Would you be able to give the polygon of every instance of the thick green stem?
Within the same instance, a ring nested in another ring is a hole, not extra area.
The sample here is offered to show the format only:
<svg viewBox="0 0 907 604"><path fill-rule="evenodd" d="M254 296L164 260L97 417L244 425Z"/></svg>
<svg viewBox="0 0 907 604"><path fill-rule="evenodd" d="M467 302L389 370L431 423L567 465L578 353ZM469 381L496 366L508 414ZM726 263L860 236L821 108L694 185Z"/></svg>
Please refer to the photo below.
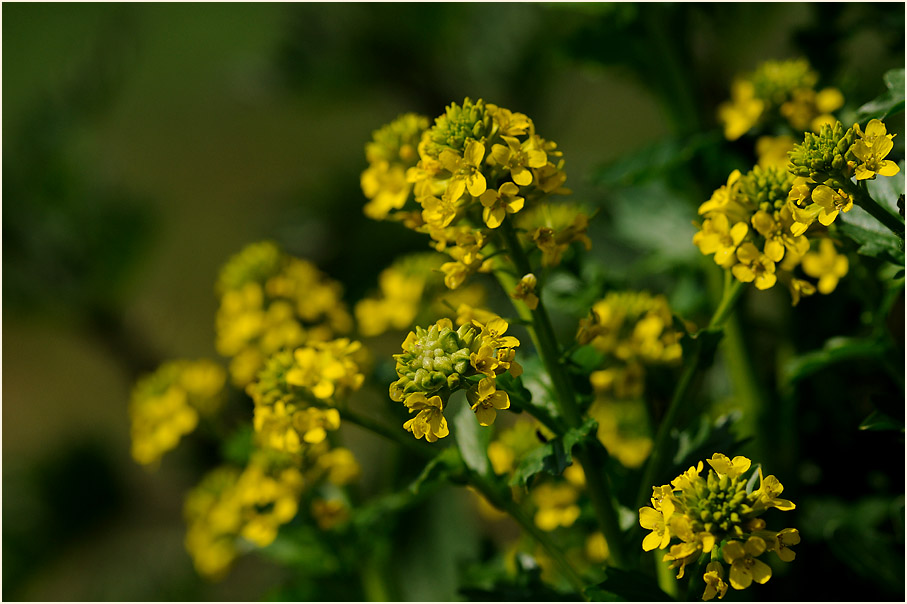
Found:
<svg viewBox="0 0 907 604"><path fill-rule="evenodd" d="M646 463L636 500L638 505L644 505L648 500L655 480L665 468L667 460L670 456L670 434L675 425L680 411L686 401L689 389L698 371L702 356L701 343L697 340L692 352L685 360L685 365L665 414L658 427L652 452ZM720 329L732 311L743 290L744 284L734 279L726 279L724 291L721 302L709 322L708 330Z"/></svg>
<svg viewBox="0 0 907 604"><path fill-rule="evenodd" d="M596 516L609 547L613 564L618 567L626 567L628 559L612 493L605 471L608 459L607 451L597 440L581 447L575 455L582 466L586 477L587 489ZM551 322L541 299L536 308L529 311L531 322L530 333L537 351L549 374L557 397L561 414L569 427L576 428L582 425L583 419L561 357L561 349L557 342ZM508 217L502 224L500 228L511 259L520 274L532 273L530 264ZM515 305L521 316L529 309L523 310L521 305Z"/></svg>

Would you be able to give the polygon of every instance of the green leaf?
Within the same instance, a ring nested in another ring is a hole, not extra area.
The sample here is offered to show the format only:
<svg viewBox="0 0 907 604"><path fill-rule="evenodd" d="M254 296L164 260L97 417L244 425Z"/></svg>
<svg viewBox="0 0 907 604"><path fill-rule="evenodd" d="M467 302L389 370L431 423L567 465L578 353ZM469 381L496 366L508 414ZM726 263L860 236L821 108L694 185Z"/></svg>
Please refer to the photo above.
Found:
<svg viewBox="0 0 907 604"><path fill-rule="evenodd" d="M863 123L875 118L882 119L900 112L904 110L905 96L905 83L904 68L887 71L883 77L887 90L876 98L860 107L857 111L856 116L858 122Z"/></svg>
<svg viewBox="0 0 907 604"><path fill-rule="evenodd" d="M606 576L605 580L595 586L589 587L584 591L590 601L673 601L670 596L657 587L657 583L653 578L638 571L629 571L611 567L605 570Z"/></svg>
<svg viewBox="0 0 907 604"><path fill-rule="evenodd" d="M454 426L454 434L462 459L466 466L481 476L488 476L491 471L491 465L487 453L487 448L492 434L492 430L479 424L474 412L470 408L466 403L458 405L458 410L452 418L452 422Z"/></svg>
<svg viewBox="0 0 907 604"><path fill-rule="evenodd" d="M581 427L569 429L563 436L552 439L542 446L534 449L524 456L520 462L510 482L511 485L527 487L534 476L542 472L557 476L561 474L572 462L572 448L594 434L598 424L592 419L588 417Z"/></svg>
<svg viewBox="0 0 907 604"><path fill-rule="evenodd" d="M330 548L323 540L326 535L310 525L290 525L282 528L274 542L258 551L266 557L287 566L291 566L309 576L319 576L334 573L340 569L339 561Z"/></svg>
<svg viewBox="0 0 907 604"><path fill-rule="evenodd" d="M461 474L465 468L463 460L457 448L453 447L447 447L430 461L426 465L418 477L409 485L408 490L415 494L419 494L451 477Z"/></svg>
<svg viewBox="0 0 907 604"><path fill-rule="evenodd" d="M695 135L681 139L669 138L661 140L628 154L623 154L619 158L604 165L594 172L592 179L594 184L609 187L625 187L642 183L673 168L690 161L701 149L715 144L721 140L717 131L711 133Z"/></svg>
<svg viewBox="0 0 907 604"><path fill-rule="evenodd" d="M900 422L877 410L871 413L859 426L859 430L878 431L899 431L903 433L905 429L903 422Z"/></svg>
<svg viewBox="0 0 907 604"><path fill-rule="evenodd" d="M868 359L877 358L887 353L888 345L875 339L861 338L835 337L828 340L822 349L804 354L793 358L783 365L782 373L788 383L794 383L827 367L840 362L858 359Z"/></svg>

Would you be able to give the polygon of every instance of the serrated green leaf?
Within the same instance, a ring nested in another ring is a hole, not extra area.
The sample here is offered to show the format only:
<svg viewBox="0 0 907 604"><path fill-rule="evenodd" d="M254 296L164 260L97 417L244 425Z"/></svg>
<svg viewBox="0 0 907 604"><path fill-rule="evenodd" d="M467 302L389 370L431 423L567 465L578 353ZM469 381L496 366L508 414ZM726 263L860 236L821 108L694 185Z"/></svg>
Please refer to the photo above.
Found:
<svg viewBox="0 0 907 604"><path fill-rule="evenodd" d="M542 472L555 476L561 475L566 468L572 463L572 448L592 436L597 428L597 422L588 417L582 426L568 430L562 437L555 438L549 441L542 446L534 449L524 456L509 483L514 486L528 486L533 477Z"/></svg>
<svg viewBox="0 0 907 604"><path fill-rule="evenodd" d="M856 117L859 122L863 123L875 118L884 119L890 115L894 115L904 110L905 96L905 85L904 68L887 71L883 77L887 90L879 96L860 107L857 111Z"/></svg>
<svg viewBox="0 0 907 604"><path fill-rule="evenodd" d="M859 426L859 430L878 431L899 431L903 433L905 430L904 423L896 420L890 417L886 414L876 410L871 413Z"/></svg>
<svg viewBox="0 0 907 604"><path fill-rule="evenodd" d="M604 581L585 590L586 595L590 601L673 601L670 596L657 587L657 583L653 578L638 571L631 571L610 567L605 570L606 576Z"/></svg>
<svg viewBox="0 0 907 604"><path fill-rule="evenodd" d="M904 242L893 233L887 230L864 227L846 220L842 220L837 230L858 244L857 253L865 256L877 258L899 265L904 265L905 259Z"/></svg>

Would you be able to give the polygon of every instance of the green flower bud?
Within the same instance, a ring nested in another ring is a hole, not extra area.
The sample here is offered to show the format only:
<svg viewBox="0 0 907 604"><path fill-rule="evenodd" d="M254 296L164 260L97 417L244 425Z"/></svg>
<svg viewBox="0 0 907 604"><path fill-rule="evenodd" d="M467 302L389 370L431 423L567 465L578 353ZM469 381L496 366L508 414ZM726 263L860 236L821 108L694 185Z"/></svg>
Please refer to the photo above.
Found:
<svg viewBox="0 0 907 604"><path fill-rule="evenodd" d="M428 132L428 143L426 150L430 156L436 158L443 149L450 149L462 154L466 146L467 141L471 139L481 141L491 133L493 122L491 115L487 112L485 104L481 99L474 103L467 97L464 101L462 106L453 103L446 108L446 113L435 119L435 124Z"/></svg>
<svg viewBox="0 0 907 604"><path fill-rule="evenodd" d="M475 373L470 364L470 353L478 347L477 329L468 325L460 327L456 332L448 320L442 320L426 329L418 326L404 344L404 352L393 356L397 361L396 369L399 379L390 386L391 398L397 400L413 392L422 392L429 396L445 388L453 390L461 386L464 377Z"/></svg>

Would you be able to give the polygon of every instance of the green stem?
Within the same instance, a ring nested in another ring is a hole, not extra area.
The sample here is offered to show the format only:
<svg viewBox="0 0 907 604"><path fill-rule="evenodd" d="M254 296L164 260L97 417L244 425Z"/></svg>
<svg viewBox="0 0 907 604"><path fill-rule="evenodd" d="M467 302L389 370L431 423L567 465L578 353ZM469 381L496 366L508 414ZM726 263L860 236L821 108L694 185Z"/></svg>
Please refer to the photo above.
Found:
<svg viewBox="0 0 907 604"><path fill-rule="evenodd" d="M564 576L583 599L589 601L584 591L586 586L585 582L567 559L564 553L551 539L548 534L538 528L529 516L511 498L503 499L500 493L484 478L470 471L469 482L491 502L507 513L546 550L558 566Z"/></svg>
<svg viewBox="0 0 907 604"><path fill-rule="evenodd" d="M608 544L613 564L618 567L626 567L628 559L608 478L605 472L608 459L607 451L597 439L580 447L576 454L577 459L583 468L586 479L587 489L593 508ZM582 414L577 404L571 384L562 362L561 349L557 342L551 322L541 299L535 309L530 310L522 304L515 305L517 311L522 316L528 312L532 322L529 331L537 351L549 374L556 393L561 414L569 427L578 428L583 424ZM501 225L500 230L511 258L519 273L526 274L532 272L531 266L508 216Z"/></svg>
<svg viewBox="0 0 907 604"><path fill-rule="evenodd" d="M496 489L487 479L469 470L466 476L468 482L485 496L492 503L506 512L543 547L557 564L564 575L581 596L585 598L584 591L586 584L568 561L563 553L544 532L539 529L525 513L512 499L503 497L500 490ZM412 452L428 459L437 456L437 448L412 438L405 431L390 428L377 421L348 409L341 409L341 415L343 419L375 433L403 446Z"/></svg>
<svg viewBox="0 0 907 604"><path fill-rule="evenodd" d="M905 237L905 224L903 218L895 214L875 201L869 194L866 188L865 181L855 184L848 180L843 180L838 184L842 184L846 192L850 194L854 201L854 203L866 211L877 220L903 240Z"/></svg>
<svg viewBox="0 0 907 604"><path fill-rule="evenodd" d="M685 360L685 365L665 414L658 428L653 449L646 463L636 500L638 504L643 505L647 502L656 478L665 469L666 461L670 454L670 434L676 423L680 411L684 406L692 382L698 371L702 358L700 341L695 339L696 343L691 354ZM721 329L742 293L744 284L736 279L726 279L722 298L706 329L713 330Z"/></svg>
<svg viewBox="0 0 907 604"><path fill-rule="evenodd" d="M342 419L348 421L398 444L414 454L429 460L435 457L439 451L439 447L434 447L427 443L413 438L409 433L402 429L391 428L369 417L362 415L347 408L339 408Z"/></svg>

